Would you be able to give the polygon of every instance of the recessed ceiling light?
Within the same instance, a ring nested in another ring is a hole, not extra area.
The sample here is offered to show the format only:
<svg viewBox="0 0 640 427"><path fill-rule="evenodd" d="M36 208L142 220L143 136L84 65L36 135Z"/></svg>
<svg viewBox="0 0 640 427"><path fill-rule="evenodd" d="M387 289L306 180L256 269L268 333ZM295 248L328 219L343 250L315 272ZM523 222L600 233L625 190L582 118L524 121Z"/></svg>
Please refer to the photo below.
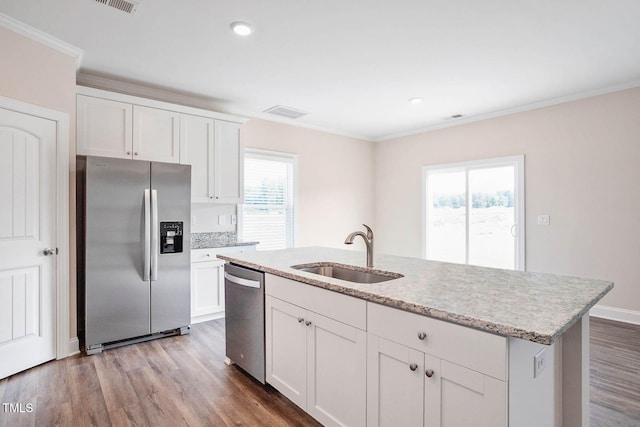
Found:
<svg viewBox="0 0 640 427"><path fill-rule="evenodd" d="M230 26L230 27L235 34L242 36L247 36L253 33L253 27L249 24L245 22L241 22L237 21L239 22L233 22Z"/></svg>
<svg viewBox="0 0 640 427"><path fill-rule="evenodd" d="M422 103L423 99L419 97L413 97L409 99L409 102L414 105L418 105L418 104Z"/></svg>

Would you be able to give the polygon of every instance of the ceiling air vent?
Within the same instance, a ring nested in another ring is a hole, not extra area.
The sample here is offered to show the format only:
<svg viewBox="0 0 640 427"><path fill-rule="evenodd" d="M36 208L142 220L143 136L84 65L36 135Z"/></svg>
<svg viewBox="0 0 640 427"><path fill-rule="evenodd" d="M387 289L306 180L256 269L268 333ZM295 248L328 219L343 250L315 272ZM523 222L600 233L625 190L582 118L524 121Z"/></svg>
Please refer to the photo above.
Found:
<svg viewBox="0 0 640 427"><path fill-rule="evenodd" d="M277 105L266 110L263 112L285 117L291 119L296 119L303 116L308 113L289 107Z"/></svg>
<svg viewBox="0 0 640 427"><path fill-rule="evenodd" d="M130 14L134 14L139 6L139 3L127 0L95 0L99 3L112 7Z"/></svg>

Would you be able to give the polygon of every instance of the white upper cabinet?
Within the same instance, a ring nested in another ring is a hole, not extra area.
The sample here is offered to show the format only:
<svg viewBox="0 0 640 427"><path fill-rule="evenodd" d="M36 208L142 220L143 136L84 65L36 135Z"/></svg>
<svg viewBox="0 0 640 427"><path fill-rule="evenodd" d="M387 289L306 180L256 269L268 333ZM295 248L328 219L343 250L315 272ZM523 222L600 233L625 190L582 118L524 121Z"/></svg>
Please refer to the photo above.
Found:
<svg viewBox="0 0 640 427"><path fill-rule="evenodd" d="M215 201L219 203L229 203L231 204L242 203L243 197L243 172L239 138L239 133L240 125L236 123L217 120L215 124L215 162L214 193Z"/></svg>
<svg viewBox="0 0 640 427"><path fill-rule="evenodd" d="M214 119L204 117L182 114L180 117L180 163L184 164L188 164L192 166L192 181L191 190L192 194L191 198L192 202L208 202L213 201L214 194L213 185L214 175L213 171L214 159Z"/></svg>
<svg viewBox="0 0 640 427"><path fill-rule="evenodd" d="M192 166L192 202L223 203L233 204L241 203L243 198L242 167L239 132L242 119L225 114L90 88L78 87L77 104L77 154L188 164Z"/></svg>
<svg viewBox="0 0 640 427"><path fill-rule="evenodd" d="M122 158L132 158L133 150L132 126L133 120L133 108L132 104L87 96L77 95L77 154Z"/></svg>
<svg viewBox="0 0 640 427"><path fill-rule="evenodd" d="M181 163L192 165L192 202L202 203L207 202L234 204L241 203L243 198L242 171L242 165L240 153L239 130L240 125L236 123L216 120L204 117L181 114Z"/></svg>
<svg viewBox="0 0 640 427"><path fill-rule="evenodd" d="M179 163L180 159L179 131L180 123L180 114L172 111L134 105L133 108L133 158L141 160L156 161L171 163Z"/></svg>

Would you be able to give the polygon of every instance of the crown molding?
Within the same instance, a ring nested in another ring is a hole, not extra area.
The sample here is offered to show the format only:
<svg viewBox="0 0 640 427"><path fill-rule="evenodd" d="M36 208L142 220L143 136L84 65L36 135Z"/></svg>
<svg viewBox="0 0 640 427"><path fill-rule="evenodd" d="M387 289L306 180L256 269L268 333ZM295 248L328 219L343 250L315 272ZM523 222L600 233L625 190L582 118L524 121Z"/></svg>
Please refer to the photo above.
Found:
<svg viewBox="0 0 640 427"><path fill-rule="evenodd" d="M83 52L84 51L76 47L36 28L30 26L14 18L0 12L0 26L19 34L74 58L76 63L76 70L79 70L82 60Z"/></svg>
<svg viewBox="0 0 640 427"><path fill-rule="evenodd" d="M371 138L366 136L347 133L336 130L304 123L299 121L261 112L254 112L229 106L227 102L218 102L214 99L172 91L168 89L151 87L136 83L119 80L110 77L88 73L78 72L76 80L77 85L87 87L166 102L242 117L249 119L257 119L284 124L296 127L372 142Z"/></svg>
<svg viewBox="0 0 640 427"><path fill-rule="evenodd" d="M542 108L603 95L633 88L640 87L640 80L629 82L589 91L580 92L562 97L546 100L493 112L466 117L456 120L452 120L413 130L374 138L375 142L385 141L402 137L415 135L441 129L453 127L489 119Z"/></svg>

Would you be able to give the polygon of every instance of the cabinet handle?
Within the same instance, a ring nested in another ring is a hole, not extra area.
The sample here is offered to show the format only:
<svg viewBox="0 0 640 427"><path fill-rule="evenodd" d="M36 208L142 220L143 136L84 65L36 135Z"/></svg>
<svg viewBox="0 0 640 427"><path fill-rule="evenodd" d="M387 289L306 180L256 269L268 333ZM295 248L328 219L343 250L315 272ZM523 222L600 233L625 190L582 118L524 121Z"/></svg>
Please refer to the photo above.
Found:
<svg viewBox="0 0 640 427"><path fill-rule="evenodd" d="M427 335L426 333L422 332L418 332L418 336L417 334L419 340L425 340L425 339Z"/></svg>
<svg viewBox="0 0 640 427"><path fill-rule="evenodd" d="M139 154L136 152L134 152L134 155L136 156Z"/></svg>
<svg viewBox="0 0 640 427"><path fill-rule="evenodd" d="M309 326L313 323L312 322L307 320L306 322L305 320L305 325L308 326Z"/></svg>
<svg viewBox="0 0 640 427"><path fill-rule="evenodd" d="M434 375L434 371L432 369L428 369L425 371L425 375L430 378Z"/></svg>
<svg viewBox="0 0 640 427"><path fill-rule="evenodd" d="M305 320L304 319L300 317L297 319L299 323L301 323Z"/></svg>
<svg viewBox="0 0 640 427"><path fill-rule="evenodd" d="M131 155L131 152L126 152L127 155Z"/></svg>
<svg viewBox="0 0 640 427"><path fill-rule="evenodd" d="M411 363L409 366L410 370L412 371L416 371L416 370L418 366L416 363Z"/></svg>

